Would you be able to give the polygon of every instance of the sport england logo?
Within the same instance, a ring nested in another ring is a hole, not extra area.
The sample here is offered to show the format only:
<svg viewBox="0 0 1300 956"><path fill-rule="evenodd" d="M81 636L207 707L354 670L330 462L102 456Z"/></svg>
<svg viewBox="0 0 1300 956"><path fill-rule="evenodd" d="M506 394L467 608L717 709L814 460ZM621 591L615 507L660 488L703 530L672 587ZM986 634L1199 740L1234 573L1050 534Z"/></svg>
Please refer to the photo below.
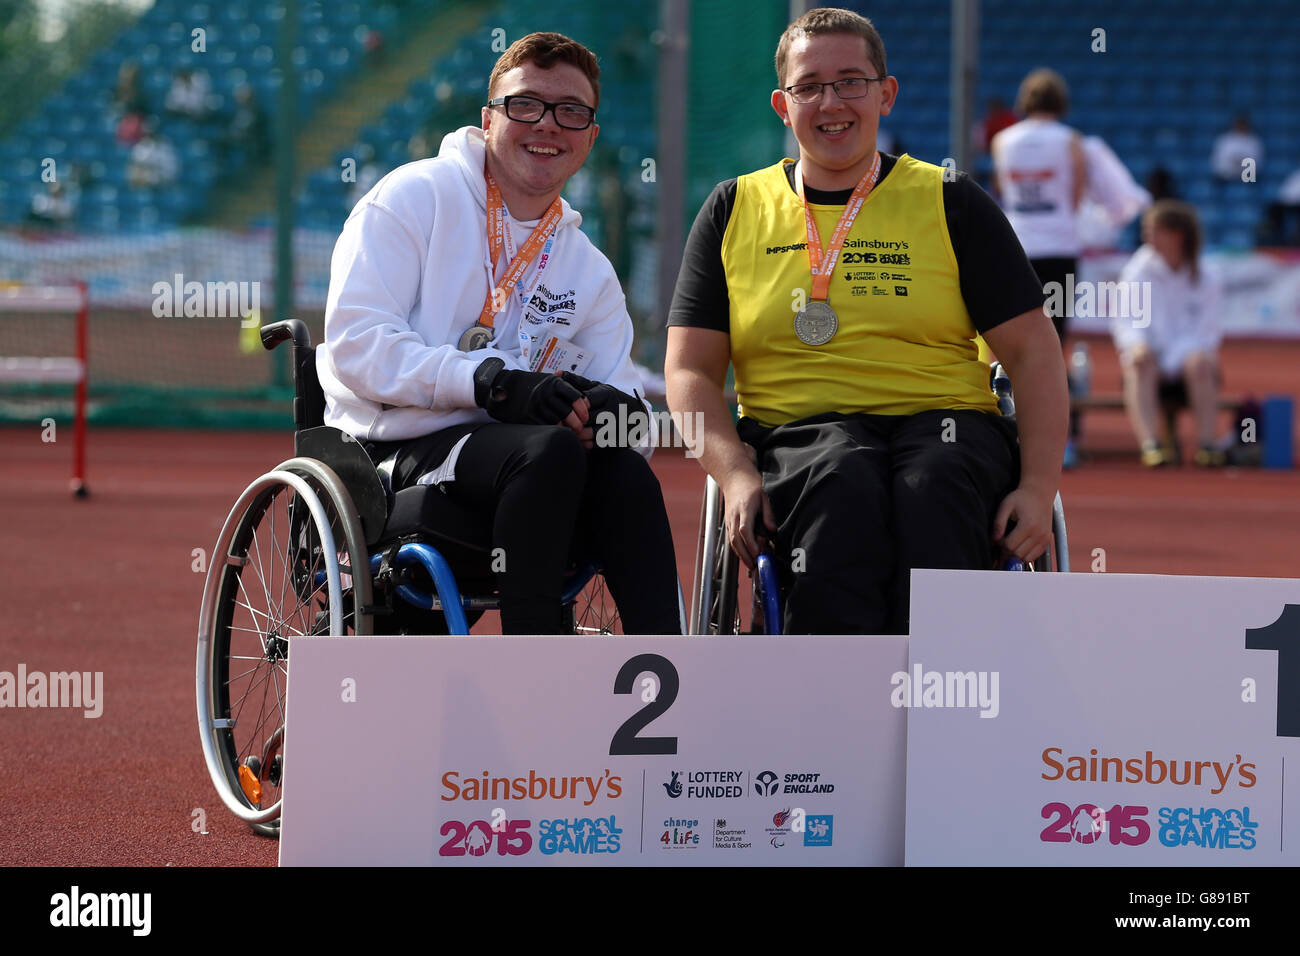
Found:
<svg viewBox="0 0 1300 956"><path fill-rule="evenodd" d="M782 776L769 769L755 775L755 791L760 796L773 796L779 793L784 794L833 793L836 785L824 780L822 772L813 772L799 771L786 773Z"/></svg>

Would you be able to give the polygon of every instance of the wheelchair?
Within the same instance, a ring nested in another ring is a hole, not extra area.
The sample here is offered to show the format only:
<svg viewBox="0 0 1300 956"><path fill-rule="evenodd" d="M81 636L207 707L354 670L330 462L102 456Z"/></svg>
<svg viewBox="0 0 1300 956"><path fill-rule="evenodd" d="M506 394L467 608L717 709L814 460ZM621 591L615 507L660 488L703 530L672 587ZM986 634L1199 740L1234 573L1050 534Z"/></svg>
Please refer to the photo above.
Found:
<svg viewBox="0 0 1300 956"><path fill-rule="evenodd" d="M724 504L721 487L708 475L701 510L700 529L695 558L690 633L704 635L741 633L742 622L739 581L740 560L727 543L724 523ZM774 555L765 551L757 557L756 567L750 572L752 603L750 610L751 627L747 634L782 634L783 600ZM1058 491L1053 502L1053 540L1046 552L1031 564L1014 557L1002 564L1004 570L1069 572L1068 542L1063 504ZM990 386L997 398L1000 412L1006 417L1014 418L1015 412L1011 383L1001 363L994 361L990 367Z"/></svg>
<svg viewBox="0 0 1300 956"><path fill-rule="evenodd" d="M261 835L278 836L284 763L285 700L290 645L296 636L446 633L465 634L485 611L500 608L495 588L490 519L455 504L436 487L421 485L391 493L364 449L351 436L323 424L325 402L307 326L297 319L264 326L260 338L268 351L289 340L294 390L295 455L253 481L240 495L220 531L206 579L199 622L196 674L197 713L204 757L212 782L226 807ZM596 560L572 562L562 599L565 627L576 634L617 634L618 614ZM679 585L678 611L683 633L687 619Z"/></svg>

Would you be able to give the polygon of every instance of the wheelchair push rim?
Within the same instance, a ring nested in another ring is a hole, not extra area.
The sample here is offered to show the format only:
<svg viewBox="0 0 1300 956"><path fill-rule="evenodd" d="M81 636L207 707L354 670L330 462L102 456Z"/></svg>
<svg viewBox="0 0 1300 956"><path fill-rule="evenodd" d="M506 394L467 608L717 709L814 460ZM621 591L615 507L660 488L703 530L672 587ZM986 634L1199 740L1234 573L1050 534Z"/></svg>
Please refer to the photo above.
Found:
<svg viewBox="0 0 1300 956"><path fill-rule="evenodd" d="M260 477L244 490L221 530L206 579L199 628L196 668L196 696L203 752L214 787L229 810L260 832L271 833L280 814L288 647L292 636L344 633L344 586L334 528L342 524L335 501L329 510L304 476L279 468Z"/></svg>

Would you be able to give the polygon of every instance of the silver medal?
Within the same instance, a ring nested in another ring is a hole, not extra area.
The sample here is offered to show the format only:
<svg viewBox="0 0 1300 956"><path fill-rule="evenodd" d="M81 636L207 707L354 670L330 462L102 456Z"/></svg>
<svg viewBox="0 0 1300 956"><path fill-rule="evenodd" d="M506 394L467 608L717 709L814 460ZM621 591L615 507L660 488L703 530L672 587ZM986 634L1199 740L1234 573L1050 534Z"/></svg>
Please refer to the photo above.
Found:
<svg viewBox="0 0 1300 956"><path fill-rule="evenodd" d="M476 324L461 335L457 346L461 351L470 352L488 347L493 337L493 331L486 327Z"/></svg>
<svg viewBox="0 0 1300 956"><path fill-rule="evenodd" d="M821 346L830 341L836 333L838 326L838 319L836 314L826 301L813 300L807 303L804 309L797 313L794 320L794 329L801 342L811 346Z"/></svg>

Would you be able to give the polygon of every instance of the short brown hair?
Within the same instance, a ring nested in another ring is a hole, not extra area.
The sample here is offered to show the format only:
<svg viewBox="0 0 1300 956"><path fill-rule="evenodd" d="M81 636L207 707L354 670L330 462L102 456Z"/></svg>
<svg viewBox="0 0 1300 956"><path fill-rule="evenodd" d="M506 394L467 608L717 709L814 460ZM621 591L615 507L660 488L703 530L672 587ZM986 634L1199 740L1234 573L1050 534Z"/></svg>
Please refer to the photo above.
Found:
<svg viewBox="0 0 1300 956"><path fill-rule="evenodd" d="M788 26L781 36L776 50L775 63L779 86L785 83L785 68L791 44L800 37L842 33L860 36L865 40L868 58L882 77L887 75L886 56L883 41L870 20L852 11L838 8L816 8L806 12Z"/></svg>
<svg viewBox="0 0 1300 956"><path fill-rule="evenodd" d="M1174 199L1162 199L1155 202L1144 211L1143 222L1144 226L1160 228L1180 233L1182 241L1182 249L1184 261L1191 269L1191 275L1194 283L1199 281L1198 263L1203 241L1202 230L1199 217L1195 207L1186 202Z"/></svg>
<svg viewBox="0 0 1300 956"><path fill-rule="evenodd" d="M1017 97L1016 110L1025 116L1035 112L1045 112L1060 117L1068 111L1069 100L1068 87L1063 77L1055 71L1048 68L1039 68L1029 73L1022 82Z"/></svg>
<svg viewBox="0 0 1300 956"><path fill-rule="evenodd" d="M525 63L531 62L543 69L549 69L557 63L567 63L581 70L590 82L594 95L593 109L599 106L600 94L599 76L600 72L596 57L588 48L564 35L551 32L536 32L528 35L516 41L500 56L489 77L488 99L493 97L501 77L510 70Z"/></svg>

